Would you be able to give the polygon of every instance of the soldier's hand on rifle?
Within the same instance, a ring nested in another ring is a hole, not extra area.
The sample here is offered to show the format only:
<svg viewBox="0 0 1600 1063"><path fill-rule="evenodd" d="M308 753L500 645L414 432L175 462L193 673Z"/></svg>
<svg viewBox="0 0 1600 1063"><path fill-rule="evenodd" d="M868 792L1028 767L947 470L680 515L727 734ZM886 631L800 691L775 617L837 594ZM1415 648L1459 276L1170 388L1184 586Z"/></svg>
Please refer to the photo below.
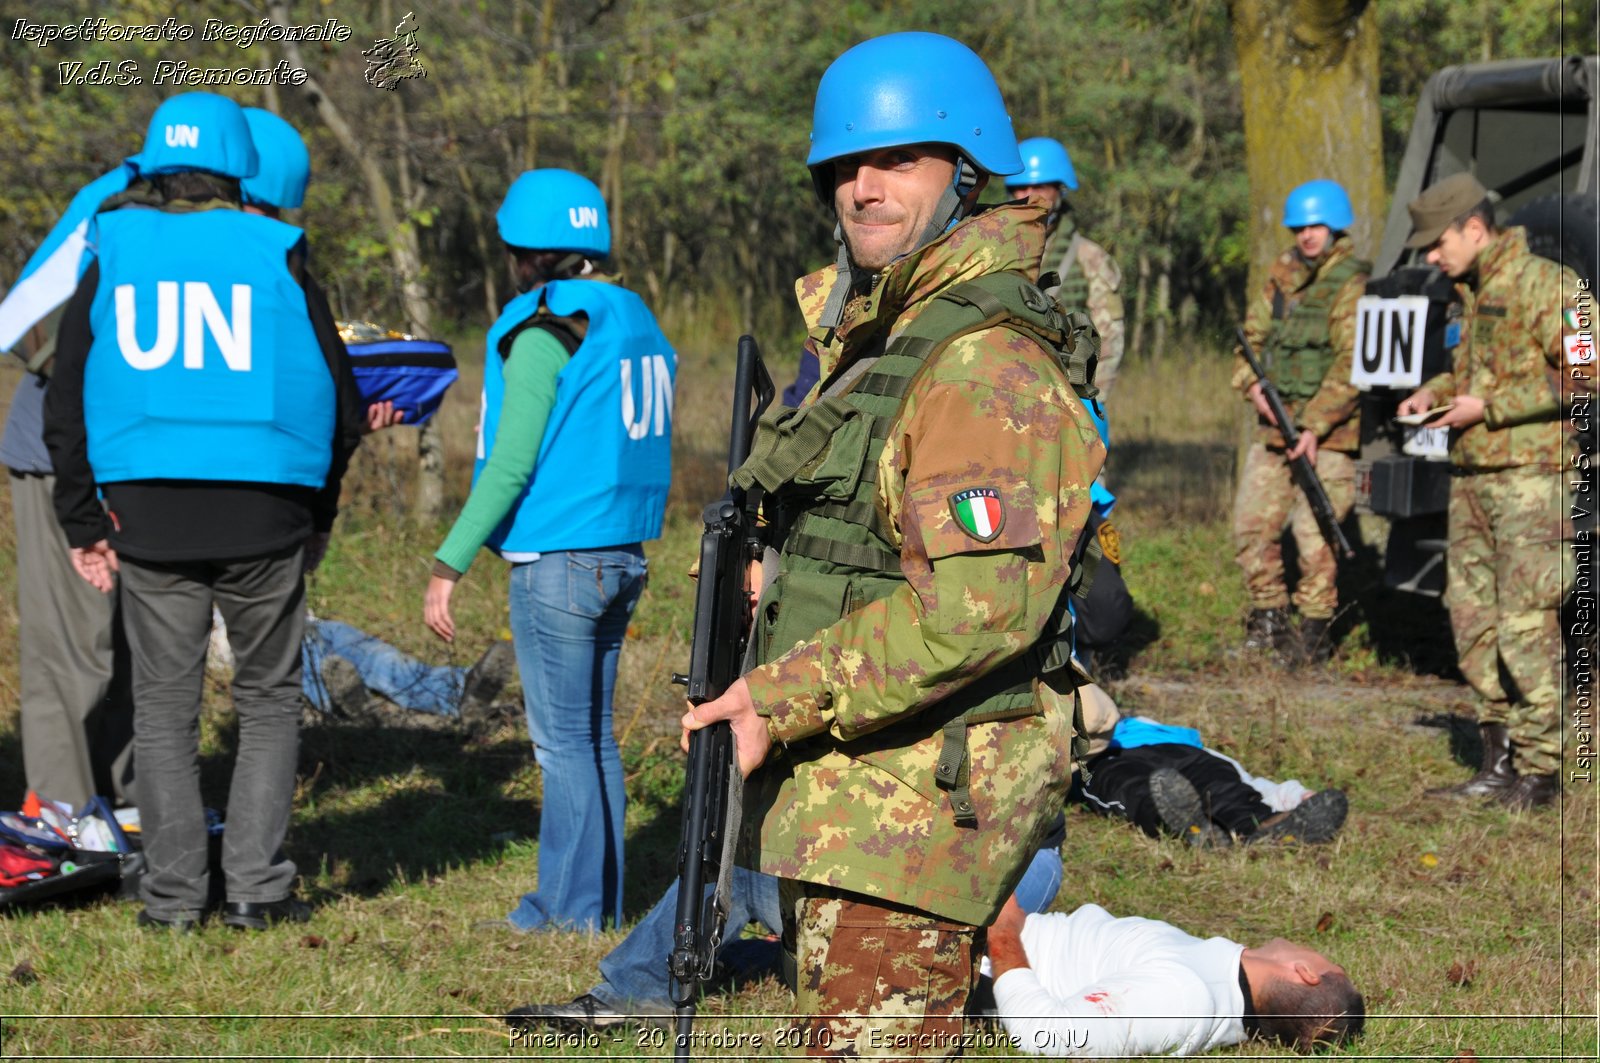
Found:
<svg viewBox="0 0 1600 1063"><path fill-rule="evenodd" d="M748 608L747 623L753 623L757 604L763 589L763 563L759 558L750 562L747 573L746 591L749 604Z"/></svg>
<svg viewBox="0 0 1600 1063"><path fill-rule="evenodd" d="M1426 412L1434 406L1435 402L1433 392L1425 387L1414 392L1400 403L1397 409L1397 414L1403 416Z"/></svg>
<svg viewBox="0 0 1600 1063"><path fill-rule="evenodd" d="M765 760L771 745L766 719L757 714L745 680L741 678L731 685L722 696L698 706L691 706L682 719L681 749L688 751L690 733L722 720L728 720L733 734L736 754L741 775L746 777Z"/></svg>
<svg viewBox="0 0 1600 1063"><path fill-rule="evenodd" d="M1251 401L1259 416L1270 423L1272 419L1271 411L1262 390L1261 384L1257 381L1250 386L1246 393L1247 398Z"/></svg>
<svg viewBox="0 0 1600 1063"><path fill-rule="evenodd" d="M1315 433L1308 430L1301 430L1294 447L1288 451L1287 456L1288 460L1295 460L1304 455L1311 463L1315 464L1318 447Z"/></svg>

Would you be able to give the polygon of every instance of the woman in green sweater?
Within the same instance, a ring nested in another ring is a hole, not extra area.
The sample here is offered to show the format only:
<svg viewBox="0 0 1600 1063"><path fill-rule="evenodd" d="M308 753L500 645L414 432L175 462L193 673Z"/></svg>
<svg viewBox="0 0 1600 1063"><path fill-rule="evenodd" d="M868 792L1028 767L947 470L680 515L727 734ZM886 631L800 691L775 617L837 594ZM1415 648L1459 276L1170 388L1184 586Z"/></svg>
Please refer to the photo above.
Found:
<svg viewBox="0 0 1600 1063"><path fill-rule="evenodd" d="M624 790L620 757L612 731L612 696L621 642L646 579L642 541L659 536L670 474L670 427L676 357L642 300L597 271L611 247L605 205L594 183L566 170L537 170L517 178L498 214L499 228L512 253L522 294L511 301L488 334L479 445L472 493L436 557L425 600L425 622L444 639L454 638L450 593L480 547L487 545L512 564L508 602L529 727L543 780L538 883L506 918L519 931L553 928L599 929L622 920Z"/></svg>

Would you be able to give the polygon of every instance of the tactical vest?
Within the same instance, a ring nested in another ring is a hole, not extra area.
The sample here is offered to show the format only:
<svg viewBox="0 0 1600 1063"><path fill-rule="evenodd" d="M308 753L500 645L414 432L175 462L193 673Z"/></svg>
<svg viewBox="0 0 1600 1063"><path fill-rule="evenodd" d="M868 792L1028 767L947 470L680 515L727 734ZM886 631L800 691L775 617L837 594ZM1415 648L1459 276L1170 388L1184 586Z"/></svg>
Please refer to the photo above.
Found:
<svg viewBox="0 0 1600 1063"><path fill-rule="evenodd" d="M322 488L331 464L335 416L334 378L312 326L304 290L288 269L288 253L304 240L301 230L277 220L222 208L188 211L129 209L98 214L93 230L100 273L89 315L94 337L84 369L83 402L89 461L99 483L154 479L271 483Z"/></svg>
<svg viewBox="0 0 1600 1063"><path fill-rule="evenodd" d="M989 274L942 292L877 356L864 356L824 383L819 401L805 408L776 407L761 418L748 460L731 477L745 490L759 484L765 491L771 544L782 546L777 578L762 596L755 627L755 661L765 664L852 612L891 593L905 581L897 547L877 502L877 463L907 391L924 366L957 337L1001 326L1023 333L1057 355L1079 397L1092 400L1098 340L1085 314L1064 314L1033 283L1015 272ZM967 785L966 729L972 724L1035 715L1034 679L1067 667L1071 652L1071 617L1066 603L1074 590L1086 588L1099 545L1084 535L1070 586L1064 589L1040 640L1017 660L945 699L944 746L935 772L938 785L950 793L957 824L976 824Z"/></svg>
<svg viewBox="0 0 1600 1063"><path fill-rule="evenodd" d="M640 296L621 287L600 280L557 280L512 299L487 336L480 436L473 477L476 484L495 445L504 393L503 361L517 332L544 311L561 319L585 313L589 322L586 334L557 378L556 397L546 423L532 475L505 518L486 541L491 548L511 554L603 548L651 540L659 536L669 487L673 392L678 358Z"/></svg>
<svg viewBox="0 0 1600 1063"><path fill-rule="evenodd" d="M1269 360L1266 366L1284 399L1290 403L1304 402L1318 391L1335 358L1331 340L1328 318L1338 293L1351 278L1360 273L1370 273L1371 264L1351 255L1320 272L1293 300L1280 290L1275 290L1273 312L1275 324L1265 346Z"/></svg>
<svg viewBox="0 0 1600 1063"><path fill-rule="evenodd" d="M1048 290L1064 308L1071 310L1085 310L1089 299L1089 281L1079 254L1072 254L1071 262L1067 262L1068 252L1077 241L1077 250L1081 252L1082 239L1075 226L1068 231L1061 231L1053 240L1043 259L1042 269L1048 272L1054 272L1057 278L1057 284Z"/></svg>

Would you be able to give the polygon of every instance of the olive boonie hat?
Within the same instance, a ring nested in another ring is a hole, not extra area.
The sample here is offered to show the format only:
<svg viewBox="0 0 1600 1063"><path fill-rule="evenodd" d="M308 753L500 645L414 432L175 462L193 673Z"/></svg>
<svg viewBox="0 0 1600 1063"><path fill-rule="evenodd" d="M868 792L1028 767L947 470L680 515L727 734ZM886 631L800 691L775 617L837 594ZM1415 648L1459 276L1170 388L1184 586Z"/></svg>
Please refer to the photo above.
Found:
<svg viewBox="0 0 1600 1063"><path fill-rule="evenodd" d="M1458 173L1445 178L1424 190L1418 197L1406 205L1412 220L1412 233L1403 246L1409 248L1425 248L1433 244L1455 219L1482 203L1488 196L1486 189L1472 174Z"/></svg>

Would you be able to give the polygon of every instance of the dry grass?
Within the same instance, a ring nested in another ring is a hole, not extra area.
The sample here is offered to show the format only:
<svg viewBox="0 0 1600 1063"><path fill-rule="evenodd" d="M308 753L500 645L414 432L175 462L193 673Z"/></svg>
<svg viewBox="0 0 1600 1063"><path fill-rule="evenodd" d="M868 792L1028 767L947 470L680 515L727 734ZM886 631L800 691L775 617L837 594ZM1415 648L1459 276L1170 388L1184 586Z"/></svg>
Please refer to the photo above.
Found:
<svg viewBox="0 0 1600 1063"><path fill-rule="evenodd" d="M1277 934L1313 943L1347 966L1373 1012L1359 1054L1389 1058L1595 1057L1596 790L1573 788L1561 814L1513 815L1491 808L1439 805L1420 796L1425 787L1464 776L1444 730L1415 725L1417 718L1471 711L1464 687L1390 664L1359 637L1329 674L1297 678L1226 657L1243 601L1225 544L1237 415L1220 356L1199 350L1161 364L1130 364L1117 387L1113 478L1129 543L1128 579L1147 614L1146 639L1113 692L1126 710L1199 727L1210 742L1262 774L1346 789L1352 818L1338 841L1316 850L1248 849L1203 854L1077 810L1070 813L1062 909L1088 901L1252 943ZM0 1047L6 1055L117 1058L254 1056L364 1058L639 1058L659 1054L653 1041L513 1045L497 1016L513 1003L570 998L593 984L597 962L623 935L484 935L472 923L501 915L535 880L539 779L513 704L502 728L478 739L422 726L316 726L305 730L291 847L318 912L308 928L244 936L211 929L185 940L136 932L133 906L104 899L0 915L0 972L30 963L36 978L0 982ZM682 666L686 601L679 576L693 551L699 505L715 493L732 324L713 321L704 346L683 345L678 404L679 485L666 538L651 547L652 583L624 652L616 708L630 784L627 912L641 916L672 873L681 760L670 737L678 701L664 674ZM461 588L461 648L441 648L419 623L427 557L443 529L416 529L403 518L410 485L404 464L369 452L357 462L352 505L313 595L319 613L354 622L430 659L467 660L504 626L503 565L484 557ZM790 1000L771 979L705 1000L701 1030L764 1032L767 1048L708 1055L777 1057L770 1043ZM0 639L0 794L21 794L15 639ZM455 500L464 495L476 389L471 367L443 413ZM207 693L205 787L220 802L234 727L223 690ZM14 631L11 520L0 512L0 615Z"/></svg>

